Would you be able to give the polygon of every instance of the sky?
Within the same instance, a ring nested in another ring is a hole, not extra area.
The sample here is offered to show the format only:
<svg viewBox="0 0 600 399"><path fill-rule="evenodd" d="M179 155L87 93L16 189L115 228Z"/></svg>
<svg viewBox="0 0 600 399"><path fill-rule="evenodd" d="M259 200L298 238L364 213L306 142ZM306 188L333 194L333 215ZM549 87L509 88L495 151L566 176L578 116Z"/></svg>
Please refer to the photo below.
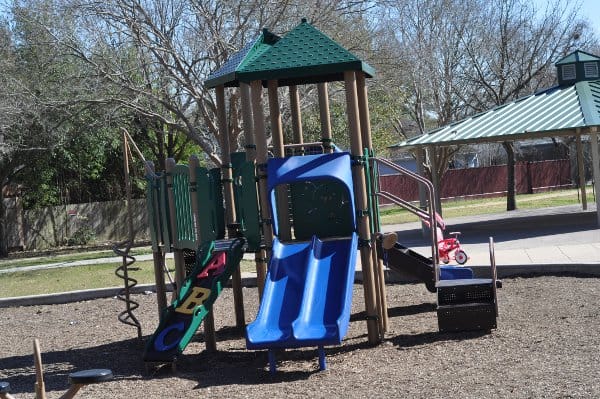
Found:
<svg viewBox="0 0 600 399"><path fill-rule="evenodd" d="M596 33L600 38L600 0L581 0L581 15L586 17L589 21L592 27L595 28Z"/></svg>
<svg viewBox="0 0 600 399"><path fill-rule="evenodd" d="M600 0L579 0L580 8L580 16L586 18L590 24L590 25L595 31L597 36L600 37ZM551 4L555 1L553 0L534 0L538 7L538 9L544 9L546 5ZM569 2L574 4L577 0Z"/></svg>

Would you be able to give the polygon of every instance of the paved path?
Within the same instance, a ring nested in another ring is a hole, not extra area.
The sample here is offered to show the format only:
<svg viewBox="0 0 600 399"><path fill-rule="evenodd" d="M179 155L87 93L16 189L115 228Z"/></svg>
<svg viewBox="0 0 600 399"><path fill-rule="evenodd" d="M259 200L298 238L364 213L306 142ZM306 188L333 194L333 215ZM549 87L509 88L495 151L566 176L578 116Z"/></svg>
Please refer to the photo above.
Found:
<svg viewBox="0 0 600 399"><path fill-rule="evenodd" d="M496 261L498 265L513 265L600 264L600 231L597 226L595 208L583 212L579 206L566 206L549 209L521 210L499 214L464 217L447 220L446 237L450 231L461 231L460 241L470 258L467 265L478 266L489 265L489 237L494 237ZM404 224L384 226L384 231L397 231L400 242L425 255L430 256L430 248L422 235L420 223L408 223Z"/></svg>

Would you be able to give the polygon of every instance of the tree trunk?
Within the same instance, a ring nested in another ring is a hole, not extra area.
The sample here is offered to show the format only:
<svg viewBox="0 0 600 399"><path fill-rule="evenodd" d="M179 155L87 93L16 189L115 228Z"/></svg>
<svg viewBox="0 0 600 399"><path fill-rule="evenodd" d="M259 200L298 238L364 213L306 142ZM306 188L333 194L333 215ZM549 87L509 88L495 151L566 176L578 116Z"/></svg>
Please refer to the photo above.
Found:
<svg viewBox="0 0 600 399"><path fill-rule="evenodd" d="M507 211L516 210L516 201L515 178L515 160L514 147L512 142L503 142L502 144L507 154Z"/></svg>

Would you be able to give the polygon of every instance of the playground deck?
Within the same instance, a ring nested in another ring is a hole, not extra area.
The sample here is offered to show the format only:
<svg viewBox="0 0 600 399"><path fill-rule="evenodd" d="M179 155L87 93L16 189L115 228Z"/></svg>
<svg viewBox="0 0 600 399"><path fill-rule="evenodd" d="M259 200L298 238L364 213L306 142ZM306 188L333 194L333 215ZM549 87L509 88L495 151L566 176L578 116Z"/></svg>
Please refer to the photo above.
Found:
<svg viewBox="0 0 600 399"><path fill-rule="evenodd" d="M597 333L600 326L598 279L562 276L506 279L499 298L500 308L499 328L488 335L476 333L438 334L433 293L428 293L423 285L388 285L390 329L383 344L371 349L364 338L363 297L360 286L356 285L348 334L342 345L326 349L329 367L327 372L318 372L315 347L278 354L278 374L273 377L269 375L266 352L246 350L245 340L231 330L235 322L231 306L231 289L225 289L215 304L218 352L211 355L205 353L200 333L190 344L180 360L175 375L169 367L145 376L141 355L143 345L137 344L135 329L118 322L115 316L123 306L116 299L103 299L60 305L2 308L0 314L4 322L0 342L0 378L9 381L16 397L31 397L30 390L34 379L30 343L33 336L42 340L49 398L66 388L66 374L74 370L92 367L111 367L115 373L116 381L86 388L88 398L135 398L142 394L148 398L246 397L253 398L278 397L326 397L330 398L397 397L594 397L600 390L600 372L598 368L600 337ZM139 315L145 337L151 334L157 324L154 295L135 295L141 305ZM244 289L247 323L254 319L257 303L256 288Z"/></svg>

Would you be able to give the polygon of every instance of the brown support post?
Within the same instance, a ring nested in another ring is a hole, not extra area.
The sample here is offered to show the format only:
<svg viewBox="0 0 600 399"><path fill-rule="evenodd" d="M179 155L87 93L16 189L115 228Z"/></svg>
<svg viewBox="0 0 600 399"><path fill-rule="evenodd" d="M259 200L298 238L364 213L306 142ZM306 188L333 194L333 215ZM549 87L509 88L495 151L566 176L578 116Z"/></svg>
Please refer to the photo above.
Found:
<svg viewBox="0 0 600 399"><path fill-rule="evenodd" d="M358 232L359 238L365 302L367 320L368 338L369 344L377 344L381 338L381 334L377 317L377 310L376 295L374 283L374 271L371 253L370 236L370 220L368 214L358 219ZM360 127L356 80L355 75L353 71L345 71L344 76L346 101L347 105L348 124L351 142L351 152L354 157L362 159L362 143ZM354 187L356 202L356 207L359 214L367 208L367 196L365 176L363 167L359 162L353 166L353 173Z"/></svg>
<svg viewBox="0 0 600 399"><path fill-rule="evenodd" d="M317 84L320 117L321 129L321 135L323 143L325 153L329 153L333 152L333 148L331 146L332 134L329 107L328 90L328 86L326 82Z"/></svg>
<svg viewBox="0 0 600 399"><path fill-rule="evenodd" d="M176 165L174 158L168 158L165 163L165 167L167 175L167 187L169 207L169 211L173 243L177 243L177 226L174 195L173 192L173 179L172 174ZM175 278L176 288L172 295L176 298L182 285L186 275L185 268L185 262L182 249L173 247L175 270Z"/></svg>
<svg viewBox="0 0 600 399"><path fill-rule="evenodd" d="M229 239L234 238L237 232L235 228L236 215L233 188L233 179L231 161L231 150L226 113L224 86L220 85L215 88L219 133L221 140L222 175L225 206L226 207L225 214ZM245 327L245 320L241 274L240 267L234 269L232 276L232 283L236 321L236 327L241 330Z"/></svg>
<svg viewBox="0 0 600 399"><path fill-rule="evenodd" d="M361 132L362 146L367 148L372 155L373 150L368 99L368 93L366 85L365 76L363 72L356 72L356 79L358 99L359 115ZM382 260L378 258L376 247L372 241L372 248L371 252L375 269L374 275L375 279L376 298L380 331L383 333L387 331L388 327L387 298L386 293L384 268ZM377 165L372 165L371 172L369 179L371 186L368 192L373 193L375 188L375 173L373 169ZM374 208L371 216L374 220L374 226L379 226L377 210ZM372 197L373 203L375 204L376 198ZM376 231L371 232L373 238Z"/></svg>
<svg viewBox="0 0 600 399"><path fill-rule="evenodd" d="M156 247L153 246L153 262L157 300L158 314L159 320L163 311L167 306L166 291L166 287L164 275L164 261L163 250L161 249L162 239L162 232L156 232L157 238ZM153 216L156 218L160 218L159 207L156 197L152 205L155 211ZM146 165L147 170L150 172L151 176L155 176L155 168L153 163L147 160Z"/></svg>
<svg viewBox="0 0 600 399"><path fill-rule="evenodd" d="M577 160L577 164L579 179L579 187L581 195L582 206L582 210L587 210L587 205L586 184L584 162L584 158L582 142L581 137L581 132L580 128L576 128L576 144Z"/></svg>
<svg viewBox="0 0 600 399"><path fill-rule="evenodd" d="M268 87L269 109L274 156L280 158L285 156L284 147L284 141L281 114L278 96L278 84L277 80L268 80ZM279 238L284 241L291 240L291 232L289 208L288 193L288 186L284 185L276 188L276 196L277 200L275 205L278 211L279 224Z"/></svg>
<svg viewBox="0 0 600 399"><path fill-rule="evenodd" d="M196 240L195 243L197 249L202 242L201 230L197 220L199 211L197 199L197 170L199 166L199 158L195 155L191 155L189 159L190 192L192 210L194 223ZM213 314L211 310L203 322L205 338L205 344L207 352L215 352L217 349Z"/></svg>
<svg viewBox="0 0 600 399"><path fill-rule="evenodd" d="M289 86L290 103L291 113L292 122L293 138L294 143L298 144L302 144L304 142L303 138L303 134L301 114L299 96L297 85ZM300 148L300 150L303 154L303 148Z"/></svg>
<svg viewBox="0 0 600 399"><path fill-rule="evenodd" d="M240 83L240 92L242 116L243 125L244 131L245 145L246 159L249 161L256 159L256 151L253 124L252 108L250 92L250 86L246 83Z"/></svg>
<svg viewBox="0 0 600 399"><path fill-rule="evenodd" d="M254 132L254 124L252 108L251 88L249 84L240 82L240 87L242 107L242 116L245 135L245 139L246 161L256 161L257 156L256 149L256 140ZM263 278L258 278L259 293L262 293L262 288L264 285L264 275L266 274L267 264L267 251L263 248L255 252L255 262L257 273L257 275L263 276Z"/></svg>
<svg viewBox="0 0 600 399"><path fill-rule="evenodd" d="M262 105L262 82L259 80L251 83L252 110L254 122L254 130L256 149L256 155L259 196L260 209L264 240L267 248L271 247L273 239L273 233L272 226L270 222L270 213L267 189L267 174L266 166L268 155L266 132L264 122L264 113ZM259 296L262 297L266 276L266 270L267 260L257 264L257 284L259 292ZM266 250L264 259L271 255Z"/></svg>

